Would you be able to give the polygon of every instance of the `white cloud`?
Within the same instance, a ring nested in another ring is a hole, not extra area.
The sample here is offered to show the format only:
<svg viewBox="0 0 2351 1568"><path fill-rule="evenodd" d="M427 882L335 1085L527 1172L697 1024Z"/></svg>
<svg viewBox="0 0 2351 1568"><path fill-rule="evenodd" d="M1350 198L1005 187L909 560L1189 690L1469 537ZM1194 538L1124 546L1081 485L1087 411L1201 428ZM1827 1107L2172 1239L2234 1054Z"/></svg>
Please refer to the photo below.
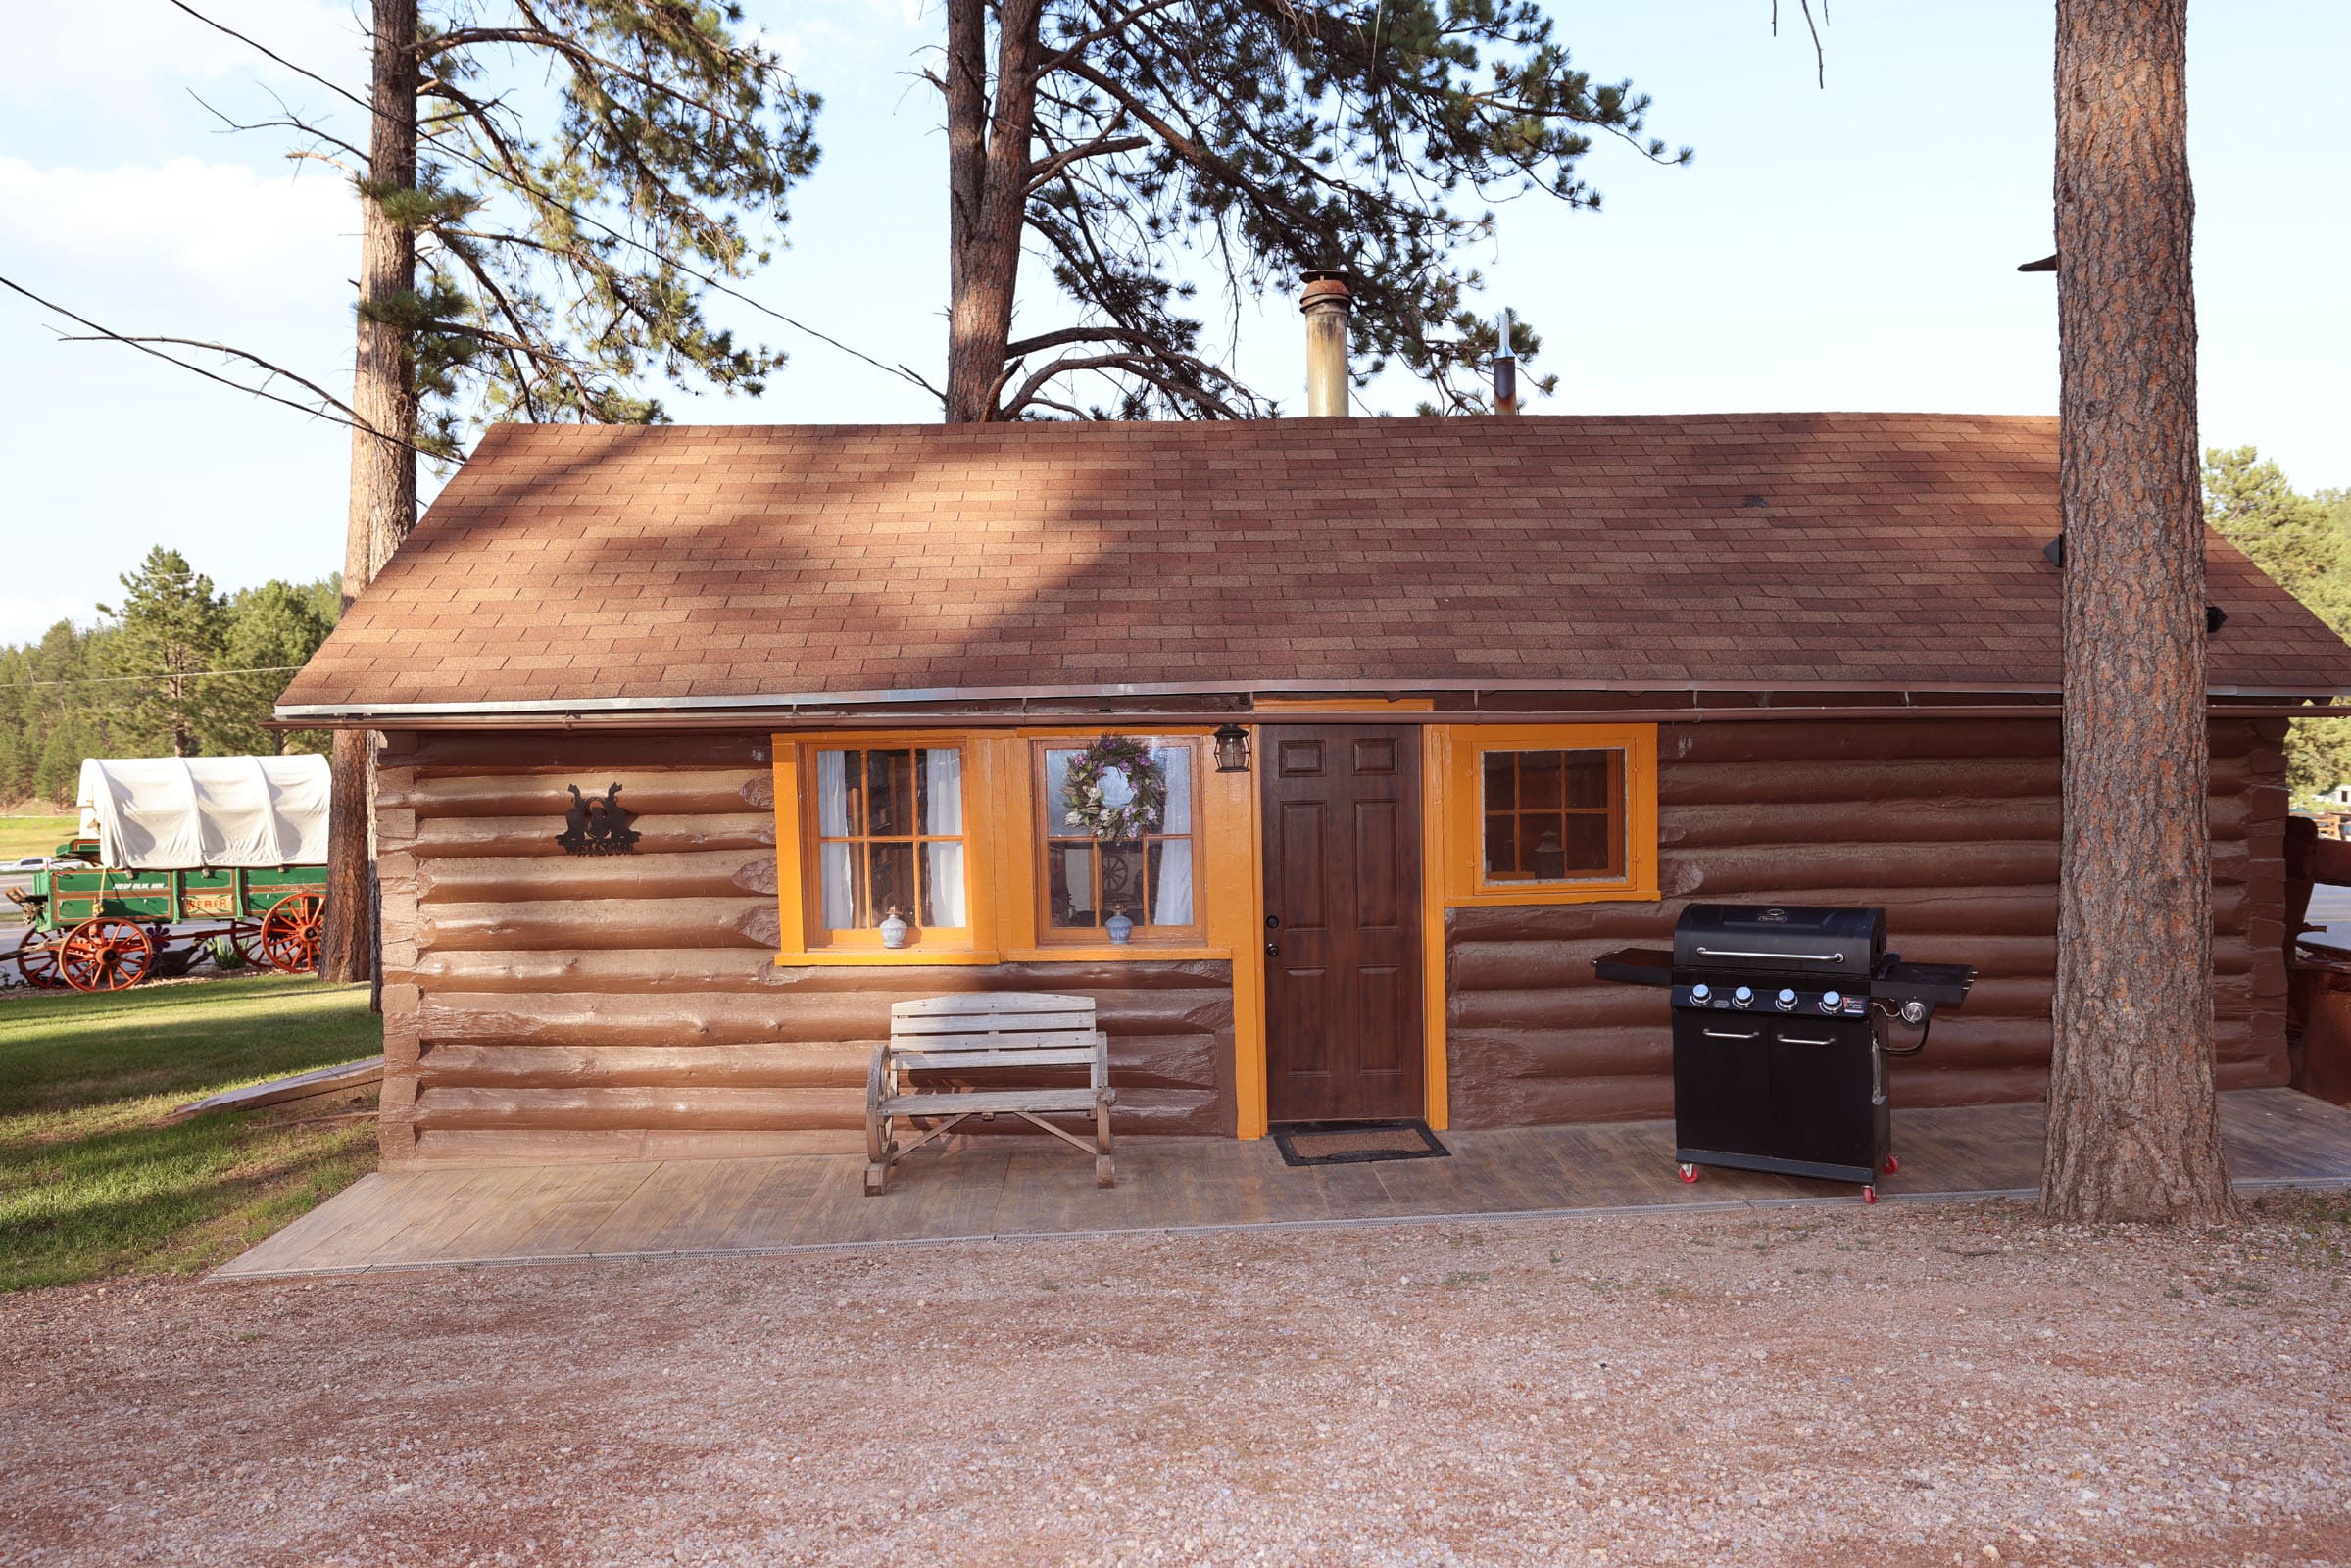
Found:
<svg viewBox="0 0 2351 1568"><path fill-rule="evenodd" d="M149 287L165 277L235 289L253 287L276 298L314 263L356 253L357 205L350 187L332 172L277 176L240 164L208 163L186 156L159 165L93 170L36 167L22 159L0 157L0 231L14 256L70 260L80 276L129 273Z"/></svg>
<svg viewBox="0 0 2351 1568"><path fill-rule="evenodd" d="M133 9L111 5L23 5L10 7L8 50L0 51L0 98L15 108L59 106L79 100L104 105L109 115L147 118L160 108L159 94L176 97L181 87L241 77L269 79L301 100L332 98L324 89L288 73L249 47L172 7L158 3ZM195 0L197 9L304 69L358 87L367 81L365 30L348 5L310 0Z"/></svg>

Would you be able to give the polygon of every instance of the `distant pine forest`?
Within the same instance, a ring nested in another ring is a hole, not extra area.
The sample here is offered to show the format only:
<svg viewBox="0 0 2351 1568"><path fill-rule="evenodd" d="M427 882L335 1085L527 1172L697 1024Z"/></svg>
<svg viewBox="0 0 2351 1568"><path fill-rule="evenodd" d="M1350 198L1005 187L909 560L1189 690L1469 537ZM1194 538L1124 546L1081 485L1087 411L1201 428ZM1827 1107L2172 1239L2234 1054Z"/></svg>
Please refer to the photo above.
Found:
<svg viewBox="0 0 2351 1568"><path fill-rule="evenodd" d="M121 579L122 592L86 629L62 619L34 643L0 649L0 806L71 807L84 757L217 755L325 750L325 732L265 730L278 694L330 631L339 612L339 577L301 583L274 581L222 594L178 552L159 546ZM2250 447L2209 450L2203 475L2207 520L2338 632L2351 636L2351 491L2297 492L2277 463ZM2351 779L2351 719L2295 720L2289 743L2290 787L2296 806L2308 807Z"/></svg>
<svg viewBox="0 0 2351 1568"><path fill-rule="evenodd" d="M61 619L35 642L0 649L0 805L39 810L73 806L81 762L87 757L227 755L325 750L325 731L282 732L263 728L280 692L329 633L340 612L340 577L299 583L275 581L223 594L177 552L159 547L120 579L122 590L87 627Z"/></svg>

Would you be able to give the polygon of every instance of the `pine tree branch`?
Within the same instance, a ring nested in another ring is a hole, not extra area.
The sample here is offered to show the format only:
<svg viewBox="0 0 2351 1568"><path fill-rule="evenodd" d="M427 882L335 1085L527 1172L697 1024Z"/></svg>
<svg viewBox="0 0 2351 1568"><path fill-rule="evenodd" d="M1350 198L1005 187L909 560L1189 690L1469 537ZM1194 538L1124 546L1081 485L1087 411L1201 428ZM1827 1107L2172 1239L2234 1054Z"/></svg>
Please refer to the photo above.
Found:
<svg viewBox="0 0 2351 1568"><path fill-rule="evenodd" d="M230 346L193 340L119 333L63 307L5 276L0 276L0 285L89 329L94 336L86 339L61 333L63 341L113 341L136 348L141 352L224 386L389 441L435 461L446 461L447 454L432 452L400 436L379 430L354 416L348 407L307 379L257 356ZM170 355L153 346L162 341L205 348L242 359L314 392L342 413L330 413L270 392L266 386L255 387Z"/></svg>

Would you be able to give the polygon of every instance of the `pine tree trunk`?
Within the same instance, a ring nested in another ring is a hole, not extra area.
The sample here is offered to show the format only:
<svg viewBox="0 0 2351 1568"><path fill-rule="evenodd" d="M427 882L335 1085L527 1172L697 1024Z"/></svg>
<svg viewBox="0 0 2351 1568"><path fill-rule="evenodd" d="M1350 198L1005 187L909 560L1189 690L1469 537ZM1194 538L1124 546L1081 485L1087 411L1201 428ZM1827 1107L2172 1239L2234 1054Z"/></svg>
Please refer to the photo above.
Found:
<svg viewBox="0 0 2351 1568"><path fill-rule="evenodd" d="M2233 1206L2220 1147L2213 1078L2204 545L2196 440L2196 335L2190 261L2193 201L2185 151L2184 54L2186 0L2058 0L2056 220L2061 349L2061 487L2064 526L2064 817L2055 1031L2042 1199L2044 1215L2066 1221L2168 1220L2218 1217Z"/></svg>
<svg viewBox="0 0 2351 1568"><path fill-rule="evenodd" d="M404 443L416 432L417 402L410 343L406 331L369 314L415 288L415 235L385 216L376 194L414 188L416 176L416 0L372 0L372 106L368 188L364 192L354 406L361 428L354 431L342 604L345 611L415 525L416 497L415 455ZM372 837L369 805L374 737L368 731L336 730L332 744L328 887L319 974L328 980L355 981L372 977L376 938L371 898Z"/></svg>
<svg viewBox="0 0 2351 1568"><path fill-rule="evenodd" d="M951 289L946 405L947 422L981 422L996 418L1015 298L1035 120L1035 94L1042 52L1039 40L1041 0L1004 0L999 14L999 47L992 105L987 72L985 0L949 0L946 71L951 212Z"/></svg>

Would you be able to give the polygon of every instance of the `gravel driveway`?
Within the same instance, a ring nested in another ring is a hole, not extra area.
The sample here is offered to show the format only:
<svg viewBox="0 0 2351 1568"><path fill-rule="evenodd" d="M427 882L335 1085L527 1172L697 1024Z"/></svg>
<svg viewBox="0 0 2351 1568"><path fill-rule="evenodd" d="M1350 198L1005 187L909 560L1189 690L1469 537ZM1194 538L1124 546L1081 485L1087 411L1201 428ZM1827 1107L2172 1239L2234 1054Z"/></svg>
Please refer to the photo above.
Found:
<svg viewBox="0 0 2351 1568"><path fill-rule="evenodd" d="M936 1246L758 1260L434 1272L301 1284L130 1283L0 1298L0 1560L12 1564L2292 1564L2351 1562L2351 1206L2341 1196L2271 1198L2233 1234L2048 1230L2002 1204Z"/></svg>

